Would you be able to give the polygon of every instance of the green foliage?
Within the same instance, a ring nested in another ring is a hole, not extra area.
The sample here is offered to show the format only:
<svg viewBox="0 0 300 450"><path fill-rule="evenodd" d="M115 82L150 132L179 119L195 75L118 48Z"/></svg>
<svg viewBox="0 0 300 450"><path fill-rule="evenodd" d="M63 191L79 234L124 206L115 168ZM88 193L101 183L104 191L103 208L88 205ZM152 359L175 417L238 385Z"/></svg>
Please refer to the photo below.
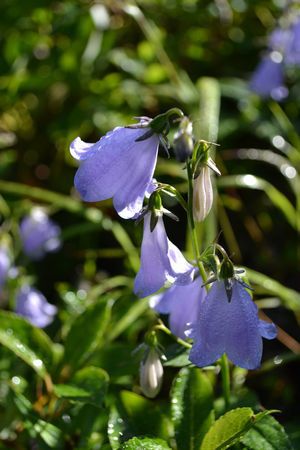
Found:
<svg viewBox="0 0 300 450"><path fill-rule="evenodd" d="M214 421L213 398L212 386L207 377L194 367L193 369L183 368L174 381L171 398L172 412L172 418L174 425L177 446L179 450L190 450L199 449L204 436Z"/></svg>
<svg viewBox="0 0 300 450"><path fill-rule="evenodd" d="M100 407L102 406L107 390L109 379L108 374L100 368L88 366L76 372L75 376L70 380L70 384L58 384L54 386L54 391L56 396L79 402L91 404Z"/></svg>
<svg viewBox="0 0 300 450"><path fill-rule="evenodd" d="M266 411L266 412L255 415L254 414L251 408L244 407L235 409L228 412L217 420L211 427L205 436L201 445L201 450L218 450L230 448L236 443L240 441L247 431L271 412Z"/></svg>
<svg viewBox="0 0 300 450"><path fill-rule="evenodd" d="M138 438L132 438L121 446L121 450L165 450L170 449L166 442L165 442L160 439Z"/></svg>
<svg viewBox="0 0 300 450"><path fill-rule="evenodd" d="M71 327L65 342L65 352L63 360L63 363L72 371L79 367L87 360L90 355L103 341L105 336L106 328L109 322L112 304L113 303L106 299L103 301L95 304L87 308L85 312L77 317Z"/></svg>
<svg viewBox="0 0 300 450"><path fill-rule="evenodd" d="M292 447L288 437L283 428L272 416L264 416L259 422L255 423L242 439L242 443L248 448L252 450L258 450L263 448L267 450L287 450L292 449Z"/></svg>
<svg viewBox="0 0 300 450"><path fill-rule="evenodd" d="M18 357L34 369L34 370L40 377L44 378L48 376L47 367L51 370L53 362L53 344L47 335L41 330L28 323L28 321L13 313L5 311L0 311L0 343L9 349Z"/></svg>

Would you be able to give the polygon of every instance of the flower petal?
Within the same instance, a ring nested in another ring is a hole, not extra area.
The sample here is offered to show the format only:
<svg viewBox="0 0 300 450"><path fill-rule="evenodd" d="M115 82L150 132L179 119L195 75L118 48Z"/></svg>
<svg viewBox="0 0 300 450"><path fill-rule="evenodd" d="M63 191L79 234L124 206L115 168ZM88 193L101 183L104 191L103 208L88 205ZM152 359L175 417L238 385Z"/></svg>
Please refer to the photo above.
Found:
<svg viewBox="0 0 300 450"><path fill-rule="evenodd" d="M99 144L100 141L94 144L95 143L87 143L83 141L82 141L80 137L78 137L71 143L70 148L70 152L73 158L74 158L80 161L84 160L91 156L98 150Z"/></svg>
<svg viewBox="0 0 300 450"><path fill-rule="evenodd" d="M159 217L157 224L152 232L150 229L151 213L147 213L144 217L144 232L141 250L141 264L140 269L136 277L134 285L134 292L139 296L144 297L154 293L162 287L163 287L166 281L173 282L178 282L178 284L184 284L189 283L193 280L194 268L185 259L178 248L168 240L165 229L162 217Z"/></svg>
<svg viewBox="0 0 300 450"><path fill-rule="evenodd" d="M193 282L184 286L179 286L175 284L168 289L165 293L159 295L154 306L154 309L158 312L164 314L169 314L169 323L172 333L185 340L186 336L185 331L194 323L198 316L198 312L200 305L201 298L206 295L206 291L202 286L202 279L198 276Z"/></svg>
<svg viewBox="0 0 300 450"><path fill-rule="evenodd" d="M267 339L272 339L276 338L277 334L277 329L274 323L270 322L267 322L263 320L259 320L259 329L261 336Z"/></svg>
<svg viewBox="0 0 300 450"><path fill-rule="evenodd" d="M25 285L18 291L16 299L16 313L26 318L30 322L34 325L38 327L43 328L50 324L53 320L54 316L57 312L57 308L53 305L49 303L41 292L27 285Z"/></svg>
<svg viewBox="0 0 300 450"><path fill-rule="evenodd" d="M214 283L206 298L201 302L199 316L197 323L193 330L193 336L195 341L190 354L190 360L197 365L201 366L208 365L214 362L225 352L231 361L238 366L248 369L256 369L260 364L262 352L262 341L259 328L259 322L257 313L257 309L249 294L245 289L238 281L234 280L232 288L232 295L230 303L228 300L224 284L221 280Z"/></svg>
<svg viewBox="0 0 300 450"><path fill-rule="evenodd" d="M260 365L262 354L262 341L259 329L259 321L257 313L257 308L253 308L254 303L250 295L246 290L239 282L235 280L233 286L232 297L231 302L223 305L223 313L228 309L228 319L225 325L226 332L225 337L225 351L232 362L240 367L247 369L257 369Z"/></svg>
<svg viewBox="0 0 300 450"><path fill-rule="evenodd" d="M168 251L168 246L167 237L161 216L156 226L151 233L150 226L151 214L147 213L144 218L144 231L141 252L141 264L140 269L135 279L134 286L134 290L135 294L141 297L145 297L157 291L165 284L166 278L166 268L169 264L167 255Z"/></svg>
<svg viewBox="0 0 300 450"><path fill-rule="evenodd" d="M250 88L255 92L262 97L271 97L275 100L281 100L286 97L288 93L287 89L284 85L283 64L273 61L271 57L267 55L261 62L255 71L250 82Z"/></svg>
<svg viewBox="0 0 300 450"><path fill-rule="evenodd" d="M97 142L97 150L89 157L83 160L75 176L75 186L83 200L92 202L106 199L115 196L114 201L115 206L120 215L124 217L132 217L141 207L145 193L152 178L156 162L158 146L159 140L157 134L144 141L136 142L136 139L142 135L145 131L144 129L136 129L120 127L115 129Z"/></svg>
<svg viewBox="0 0 300 450"><path fill-rule="evenodd" d="M195 272L195 268L190 264L187 261L178 248L168 239L168 248L169 268L167 274L167 280L171 282L175 282L176 284L183 285L189 284L193 281Z"/></svg>

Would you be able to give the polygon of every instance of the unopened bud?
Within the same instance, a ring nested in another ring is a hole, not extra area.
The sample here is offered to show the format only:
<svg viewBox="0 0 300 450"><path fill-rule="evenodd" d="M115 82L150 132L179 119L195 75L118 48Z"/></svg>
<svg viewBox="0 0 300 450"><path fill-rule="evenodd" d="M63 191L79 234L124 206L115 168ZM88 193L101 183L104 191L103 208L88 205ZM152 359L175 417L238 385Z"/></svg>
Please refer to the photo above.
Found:
<svg viewBox="0 0 300 450"><path fill-rule="evenodd" d="M176 157L180 162L184 162L191 156L194 147L193 136L192 122L185 116L181 121L179 129L174 136L173 146Z"/></svg>
<svg viewBox="0 0 300 450"><path fill-rule="evenodd" d="M210 170L208 166L205 165L201 168L200 173L194 182L193 199L193 217L196 222L200 222L204 220L208 214L212 206L213 202L213 191L211 179L210 174Z"/></svg>
<svg viewBox="0 0 300 450"><path fill-rule="evenodd" d="M160 357L159 353L155 347L150 347L147 355L141 363L140 370L140 384L142 391L144 395L150 398L154 398L160 391L163 379L163 368Z"/></svg>

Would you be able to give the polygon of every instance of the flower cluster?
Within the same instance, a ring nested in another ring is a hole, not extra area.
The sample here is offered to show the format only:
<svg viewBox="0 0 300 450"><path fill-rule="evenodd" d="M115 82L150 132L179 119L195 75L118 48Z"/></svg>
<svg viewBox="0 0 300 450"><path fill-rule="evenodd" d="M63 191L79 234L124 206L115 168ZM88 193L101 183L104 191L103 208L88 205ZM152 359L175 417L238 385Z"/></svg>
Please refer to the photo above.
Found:
<svg viewBox="0 0 300 450"><path fill-rule="evenodd" d="M258 66L253 75L250 82L250 88L259 95L266 98L270 97L278 101L284 99L288 94L288 89L284 84L285 68L291 66L300 66L300 14L295 14L288 20L289 24L286 26L276 28L271 35L269 39L268 51Z"/></svg>
<svg viewBox="0 0 300 450"><path fill-rule="evenodd" d="M168 239L163 220L163 214L175 217L162 206L160 192L171 193L179 198L176 189L153 181L159 143L165 144L169 125L169 113L152 119L144 118L134 126L116 128L103 137L95 144L86 144L78 137L72 142L70 150L73 157L79 160L80 165L75 177L75 185L82 199L93 202L113 198L113 203L119 215L124 218L138 218L144 220L144 230L141 248L141 264L134 283L134 291L137 296L144 297L151 295L164 288L166 283L173 284L167 290L151 297L150 304L159 313L169 315L169 323L172 333L182 339L189 337L194 341L190 355L191 362L200 367L211 364L226 353L233 363L247 369L254 369L259 366L262 354L262 337L269 339L276 337L276 329L274 324L261 321L258 317L258 310L242 280L236 276L232 264L227 257L223 258L211 281L213 284L208 293L204 285L198 260L196 265L187 261L179 249ZM185 161L188 173L192 208L189 219L190 223L205 220L213 204L213 189L211 180L210 169L220 174L209 154L210 143L204 141L194 142L191 129L191 124L185 116L179 122L179 130L175 135L175 152L179 161ZM155 396L160 389L162 374L162 367L157 347L151 346L141 366L141 383L144 394L150 397ZM143 206L146 198L147 205Z"/></svg>
<svg viewBox="0 0 300 450"><path fill-rule="evenodd" d="M15 311L18 315L22 316L35 326L43 328L50 324L53 320L57 312L57 308L53 305L49 303L41 292L30 285L26 279L19 275L24 272L24 268L20 269L14 266L14 262L13 253L7 244L1 244L0 249L0 288L4 293L10 278L17 278L17 288L14 287L13 297L15 297ZM39 261L49 252L57 251L61 245L61 229L47 214L42 208L34 207L21 221L19 229L22 252L32 261ZM8 298L7 293L2 298Z"/></svg>

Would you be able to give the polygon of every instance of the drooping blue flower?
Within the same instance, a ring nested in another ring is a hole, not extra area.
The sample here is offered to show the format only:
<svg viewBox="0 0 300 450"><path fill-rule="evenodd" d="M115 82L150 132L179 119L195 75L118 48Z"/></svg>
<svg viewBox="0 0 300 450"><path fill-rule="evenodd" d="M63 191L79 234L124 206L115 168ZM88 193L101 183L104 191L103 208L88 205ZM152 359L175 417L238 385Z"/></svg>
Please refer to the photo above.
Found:
<svg viewBox="0 0 300 450"><path fill-rule="evenodd" d="M250 81L250 89L255 92L259 95L264 98L271 97L275 100L280 101L288 95L288 91L284 84L284 78L282 58L279 53L277 56L271 53L263 58L254 73Z"/></svg>
<svg viewBox="0 0 300 450"><path fill-rule="evenodd" d="M134 128L118 127L108 133L94 144L85 143L78 137L72 142L70 149L72 156L80 161L80 166L75 176L75 186L82 199L89 202L93 202L113 198L114 206L120 216L127 219L135 217L142 208L145 195L152 186L152 179L156 163L159 141L159 135L153 134L144 140L136 141L143 137L149 128Z"/></svg>
<svg viewBox="0 0 300 450"><path fill-rule="evenodd" d="M28 285L24 285L18 292L16 298L16 303L15 310L17 314L24 317L32 324L40 328L44 328L52 322L56 313L57 313L57 309L54 305L50 304L41 292L34 288Z"/></svg>
<svg viewBox="0 0 300 450"><path fill-rule="evenodd" d="M0 249L0 288L2 288L7 278L9 270L11 266L11 262L7 248L3 246L1 246Z"/></svg>
<svg viewBox="0 0 300 450"><path fill-rule="evenodd" d="M206 295L206 289L202 285L202 281L201 277L197 277L192 283L182 286L174 284L163 293L153 296L150 300L150 306L159 313L164 314L169 314L169 326L172 333L182 339L186 339L186 335L185 332L191 327L198 317L201 299L203 299Z"/></svg>
<svg viewBox="0 0 300 450"><path fill-rule="evenodd" d="M255 369L259 367L262 355L262 337L269 339L275 338L277 333L275 325L259 319L257 307L246 290L238 280L232 279L232 292L231 301L229 302L223 281L216 281L205 298L201 299L198 318L189 335L194 341L189 357L190 361L196 365L201 367L209 365L213 363L225 353L232 362L236 365L246 369Z"/></svg>
<svg viewBox="0 0 300 450"><path fill-rule="evenodd" d="M24 217L20 225L20 234L24 253L32 260L39 260L43 258L47 252L53 252L58 250L61 245L60 235L61 231L60 227L53 221L49 217L41 208L34 208L28 216Z"/></svg>
<svg viewBox="0 0 300 450"><path fill-rule="evenodd" d="M286 47L286 52L284 56L285 61L287 64L296 65L300 65L300 17L298 17L291 27L290 32L290 38L287 46Z"/></svg>
<svg viewBox="0 0 300 450"><path fill-rule="evenodd" d="M149 211L144 217L144 231L141 249L141 264L140 269L135 279L134 286L134 290L135 294L142 298L152 294L159 290L167 281L182 285L190 283L193 279L194 269L192 265L188 263L180 251L168 238L165 229L162 217L159 217L156 225L152 233L150 228L151 214Z"/></svg>

